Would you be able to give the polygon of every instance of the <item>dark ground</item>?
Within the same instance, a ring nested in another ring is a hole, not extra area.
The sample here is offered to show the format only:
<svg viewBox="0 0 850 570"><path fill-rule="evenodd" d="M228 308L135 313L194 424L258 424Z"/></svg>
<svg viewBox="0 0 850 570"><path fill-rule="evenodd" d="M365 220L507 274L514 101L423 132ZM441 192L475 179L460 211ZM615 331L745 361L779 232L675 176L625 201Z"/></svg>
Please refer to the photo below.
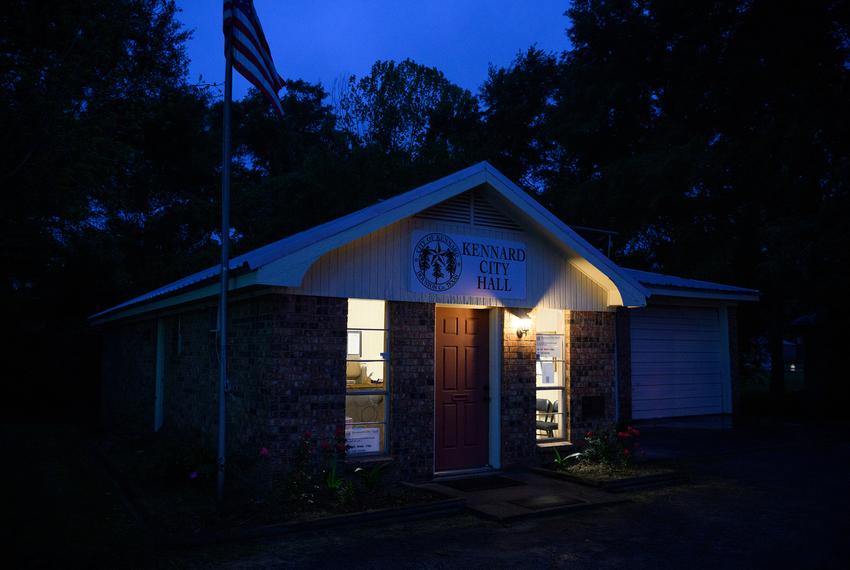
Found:
<svg viewBox="0 0 850 570"><path fill-rule="evenodd" d="M91 437L70 426L3 426L4 474L2 508L5 537L9 538L5 559L15 558L26 567L69 567L260 568L268 566L290 568L551 568L850 568L850 440L846 429L806 426L766 426L738 431L694 431L692 436L680 431L645 428L644 447L680 447L691 455L684 464L695 477L692 484L629 494L630 503L505 525L483 521L468 515L390 525L338 529L269 540L186 549L166 549L152 545L118 489L89 450Z"/></svg>

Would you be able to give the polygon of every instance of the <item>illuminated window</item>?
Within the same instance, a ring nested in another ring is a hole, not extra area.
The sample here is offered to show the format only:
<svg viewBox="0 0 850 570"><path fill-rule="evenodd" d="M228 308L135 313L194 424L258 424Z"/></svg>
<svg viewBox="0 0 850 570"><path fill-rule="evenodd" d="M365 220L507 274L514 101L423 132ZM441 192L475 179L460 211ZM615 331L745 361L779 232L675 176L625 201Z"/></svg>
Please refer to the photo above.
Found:
<svg viewBox="0 0 850 570"><path fill-rule="evenodd" d="M564 321L565 317L563 310L545 309L535 309L534 314L537 333L536 392L536 431L538 440L561 440L566 438L565 422L566 414L565 357Z"/></svg>
<svg viewBox="0 0 850 570"><path fill-rule="evenodd" d="M388 373L386 346L386 302L379 300L348 299L346 381L346 438L350 454L379 454L386 451L386 436L388 401Z"/></svg>

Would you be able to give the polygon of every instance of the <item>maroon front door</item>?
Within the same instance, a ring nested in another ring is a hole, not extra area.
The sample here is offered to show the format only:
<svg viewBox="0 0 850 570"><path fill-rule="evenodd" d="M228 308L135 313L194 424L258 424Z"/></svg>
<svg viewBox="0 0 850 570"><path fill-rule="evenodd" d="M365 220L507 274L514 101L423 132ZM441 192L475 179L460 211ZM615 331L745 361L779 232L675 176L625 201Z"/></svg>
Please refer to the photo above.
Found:
<svg viewBox="0 0 850 570"><path fill-rule="evenodd" d="M489 361L488 357L489 335L488 310L436 307L436 355L435 467L437 471L482 467L488 464L489 384Z"/></svg>

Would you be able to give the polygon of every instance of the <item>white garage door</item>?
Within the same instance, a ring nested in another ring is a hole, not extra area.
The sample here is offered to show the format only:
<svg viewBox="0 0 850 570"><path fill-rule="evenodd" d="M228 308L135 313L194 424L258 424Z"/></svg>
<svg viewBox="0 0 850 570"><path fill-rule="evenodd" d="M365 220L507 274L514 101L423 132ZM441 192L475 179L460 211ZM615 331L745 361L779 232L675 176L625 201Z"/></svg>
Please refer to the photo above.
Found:
<svg viewBox="0 0 850 570"><path fill-rule="evenodd" d="M650 306L631 312L632 374L632 415L635 419L656 418L723 413L729 411L729 374L724 372L724 366L728 371L728 348L725 344L726 335L721 334L720 309L701 307Z"/></svg>

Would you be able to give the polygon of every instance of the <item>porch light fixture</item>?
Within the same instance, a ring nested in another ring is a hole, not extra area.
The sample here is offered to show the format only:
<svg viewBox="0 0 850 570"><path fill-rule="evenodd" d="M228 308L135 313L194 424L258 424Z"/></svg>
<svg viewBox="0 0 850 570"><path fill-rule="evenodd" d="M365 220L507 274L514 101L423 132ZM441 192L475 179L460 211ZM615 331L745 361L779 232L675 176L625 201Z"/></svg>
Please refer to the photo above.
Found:
<svg viewBox="0 0 850 570"><path fill-rule="evenodd" d="M517 338L521 339L524 336L528 334L530 328L531 322L529 318L519 318L516 320L517 326L517 331L516 329Z"/></svg>

